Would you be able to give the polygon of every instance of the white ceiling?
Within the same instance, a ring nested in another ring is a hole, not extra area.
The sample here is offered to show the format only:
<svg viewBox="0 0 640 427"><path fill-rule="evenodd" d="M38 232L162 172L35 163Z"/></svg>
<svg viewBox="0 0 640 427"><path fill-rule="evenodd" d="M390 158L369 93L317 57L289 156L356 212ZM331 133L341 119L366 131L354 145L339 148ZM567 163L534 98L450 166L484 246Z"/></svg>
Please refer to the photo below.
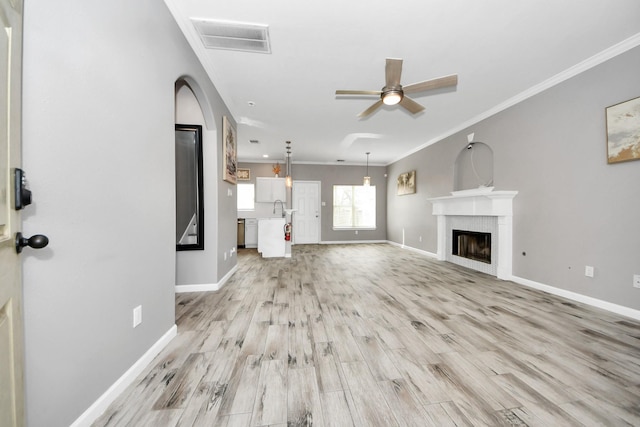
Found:
<svg viewBox="0 0 640 427"><path fill-rule="evenodd" d="M594 56L603 57L640 44L640 0L461 0L325 1L245 0L210 1L196 0L164 0L238 123L238 155L240 161L262 161L265 153L271 161L284 159L285 141L291 140L293 163L335 164L338 158L353 164L365 163L367 151L371 152L370 164L387 164L504 108L594 63ZM425 107L425 111L414 116L397 106L384 106L366 119L357 119L357 115L376 101L376 97L336 97L335 89L380 90L384 84L384 69L386 57L403 59L402 85L458 73L459 82L456 88L416 94L410 96ZM204 49L190 18L196 18L269 25L271 54ZM252 139L258 140L259 144L248 143Z"/></svg>

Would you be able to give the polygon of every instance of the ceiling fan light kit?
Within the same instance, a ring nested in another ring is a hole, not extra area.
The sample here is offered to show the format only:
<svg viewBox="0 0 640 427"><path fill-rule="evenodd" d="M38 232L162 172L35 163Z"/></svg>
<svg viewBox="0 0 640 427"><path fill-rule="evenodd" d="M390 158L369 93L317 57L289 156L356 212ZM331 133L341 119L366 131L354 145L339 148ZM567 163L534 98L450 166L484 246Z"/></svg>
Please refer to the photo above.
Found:
<svg viewBox="0 0 640 427"><path fill-rule="evenodd" d="M400 79L402 70L402 59L387 58L385 70L385 85L381 91L363 90L337 90L335 95L373 95L380 96L380 100L358 115L359 118L367 117L383 105L395 105L399 104L412 114L416 114L424 110L424 107L405 94L413 93L453 86L457 86L457 75L451 75L415 83L403 87L400 83Z"/></svg>
<svg viewBox="0 0 640 427"><path fill-rule="evenodd" d="M401 102L401 101L403 97L402 89L398 90L394 89L387 91L383 92L381 96L384 104L387 105L395 105Z"/></svg>

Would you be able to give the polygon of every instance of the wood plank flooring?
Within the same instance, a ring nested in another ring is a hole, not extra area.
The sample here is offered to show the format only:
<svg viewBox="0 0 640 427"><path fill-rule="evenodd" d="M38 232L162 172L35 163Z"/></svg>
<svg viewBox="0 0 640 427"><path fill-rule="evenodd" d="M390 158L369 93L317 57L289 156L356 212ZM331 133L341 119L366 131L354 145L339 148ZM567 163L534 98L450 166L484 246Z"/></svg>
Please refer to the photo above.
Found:
<svg viewBox="0 0 640 427"><path fill-rule="evenodd" d="M640 322L540 292L386 244L294 246L292 259L263 259L253 250L239 250L239 270L219 292L180 294L176 296L177 337L93 425L98 426L584 426L640 426Z"/></svg>

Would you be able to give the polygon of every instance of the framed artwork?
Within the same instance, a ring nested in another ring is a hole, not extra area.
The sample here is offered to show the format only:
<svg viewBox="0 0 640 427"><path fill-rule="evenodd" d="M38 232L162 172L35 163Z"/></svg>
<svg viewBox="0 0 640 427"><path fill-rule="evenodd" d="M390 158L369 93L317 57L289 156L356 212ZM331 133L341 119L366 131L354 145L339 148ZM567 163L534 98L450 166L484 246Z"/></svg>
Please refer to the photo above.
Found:
<svg viewBox="0 0 640 427"><path fill-rule="evenodd" d="M640 96L621 103L610 106L606 108L607 148L607 161L609 164L640 159Z"/></svg>
<svg viewBox="0 0 640 427"><path fill-rule="evenodd" d="M250 180L250 169L239 169L241 168L237 169L237 179L242 181L246 181Z"/></svg>
<svg viewBox="0 0 640 427"><path fill-rule="evenodd" d="M237 179L237 147L236 130L233 125L227 117L223 115L223 126L222 130L223 140L223 180L236 185Z"/></svg>
<svg viewBox="0 0 640 427"><path fill-rule="evenodd" d="M416 183L415 179L416 171L415 170L400 174L397 179L397 195L401 195L412 194L416 193Z"/></svg>

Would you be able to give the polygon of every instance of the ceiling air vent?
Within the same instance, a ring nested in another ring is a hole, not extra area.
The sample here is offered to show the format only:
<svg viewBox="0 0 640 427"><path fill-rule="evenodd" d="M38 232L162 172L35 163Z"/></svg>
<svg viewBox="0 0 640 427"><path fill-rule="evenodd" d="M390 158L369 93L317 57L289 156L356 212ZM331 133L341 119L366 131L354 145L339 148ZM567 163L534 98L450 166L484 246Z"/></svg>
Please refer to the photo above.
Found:
<svg viewBox="0 0 640 427"><path fill-rule="evenodd" d="M205 47L211 49L237 50L242 51L262 53L271 53L268 32L268 26L264 25L217 21L197 19L192 19L193 24L198 32Z"/></svg>

